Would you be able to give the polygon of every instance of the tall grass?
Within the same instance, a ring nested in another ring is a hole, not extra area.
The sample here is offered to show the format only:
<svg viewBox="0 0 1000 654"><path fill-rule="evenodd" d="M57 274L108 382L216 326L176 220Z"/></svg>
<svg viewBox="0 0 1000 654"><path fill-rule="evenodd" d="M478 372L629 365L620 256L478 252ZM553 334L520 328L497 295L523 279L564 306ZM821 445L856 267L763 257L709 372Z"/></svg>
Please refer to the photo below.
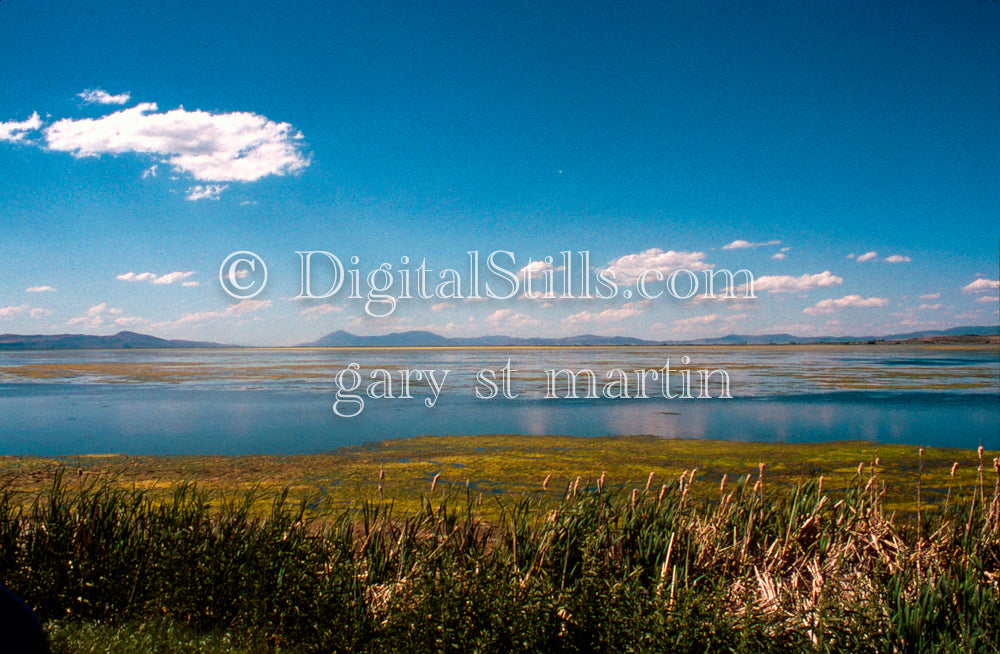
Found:
<svg viewBox="0 0 1000 654"><path fill-rule="evenodd" d="M27 501L12 489L0 490L0 579L35 608L52 632L56 651L555 652L765 651L996 652L1000 641L1000 464L994 462L995 484L982 473L975 489L950 491L943 507L922 503L918 515L885 515L885 483L876 464L858 467L855 483L844 492L824 492L820 478L788 488L769 488L762 464L758 475L691 492L700 482L694 469L656 488L621 488L602 477L593 484L571 482L559 501L542 492L496 501L497 517L484 522L481 496L436 478L418 511L398 515L390 501L365 501L346 511L257 492L220 498L185 484L167 502L91 480L69 483L58 473L49 491Z"/></svg>

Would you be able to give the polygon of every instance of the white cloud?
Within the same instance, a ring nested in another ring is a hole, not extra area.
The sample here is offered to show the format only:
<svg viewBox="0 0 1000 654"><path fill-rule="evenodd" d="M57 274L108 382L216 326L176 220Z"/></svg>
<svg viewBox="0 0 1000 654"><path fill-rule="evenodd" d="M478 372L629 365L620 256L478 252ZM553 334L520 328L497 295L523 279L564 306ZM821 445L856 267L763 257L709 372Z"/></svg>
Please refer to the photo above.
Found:
<svg viewBox="0 0 1000 654"><path fill-rule="evenodd" d="M199 286L199 282L195 281L186 281L181 284L184 287L195 287Z"/></svg>
<svg viewBox="0 0 1000 654"><path fill-rule="evenodd" d="M142 180L150 177L155 178L157 175L157 170L158 166L155 164L153 164L141 174Z"/></svg>
<svg viewBox="0 0 1000 654"><path fill-rule="evenodd" d="M198 181L213 182L251 182L267 176L293 173L308 166L310 162L300 152L301 135L288 123L278 123L251 112L211 113L199 110L190 111L180 108L160 113L155 103L143 103L94 119L60 119L43 130L49 150L68 152L78 157L131 153L148 154L161 158L161 162L172 166L175 172L188 174Z"/></svg>
<svg viewBox="0 0 1000 654"><path fill-rule="evenodd" d="M331 313L341 313L344 309L341 307L326 303L327 304L320 304L303 309L298 314L310 319Z"/></svg>
<svg viewBox="0 0 1000 654"><path fill-rule="evenodd" d="M728 327L745 318L748 315L744 313L736 314L721 314L714 313L705 315L676 320L672 323L677 332L686 333L702 329L713 326L720 327Z"/></svg>
<svg viewBox="0 0 1000 654"><path fill-rule="evenodd" d="M25 312L29 311L30 307L27 305L20 305L16 306L0 307L0 319L8 319Z"/></svg>
<svg viewBox="0 0 1000 654"><path fill-rule="evenodd" d="M762 276L754 279L754 291L768 291L773 293L788 292L800 292L822 287L838 285L844 282L842 278L833 274L829 271L815 274L804 274L798 277L785 275L773 276Z"/></svg>
<svg viewBox="0 0 1000 654"><path fill-rule="evenodd" d="M26 314L35 319L52 314L50 309L37 307L33 308L28 305L18 305L0 308L0 319L9 319L19 315Z"/></svg>
<svg viewBox="0 0 1000 654"><path fill-rule="evenodd" d="M523 280L529 277L533 279L541 278L546 271L556 271L563 270L563 267L555 267L553 264L540 260L538 261L533 261L519 270L517 274L518 278Z"/></svg>
<svg viewBox="0 0 1000 654"><path fill-rule="evenodd" d="M786 253L780 252L775 254L770 258L777 260L783 260L787 258L787 257Z"/></svg>
<svg viewBox="0 0 1000 654"><path fill-rule="evenodd" d="M858 295L849 295L838 299L831 299L823 300L814 305L803 310L804 313L811 315L821 315L831 313L840 309L849 308L859 308L882 307L888 305L888 300L885 298L874 297L864 298Z"/></svg>
<svg viewBox="0 0 1000 654"><path fill-rule="evenodd" d="M507 330L515 330L530 327L534 327L540 325L539 321L527 315L520 313L508 308L497 310L485 319L489 325Z"/></svg>
<svg viewBox="0 0 1000 654"><path fill-rule="evenodd" d="M886 262L893 263L910 262L913 260L909 257L904 255L892 255L884 259Z"/></svg>
<svg viewBox="0 0 1000 654"><path fill-rule="evenodd" d="M779 250L782 252L787 252L791 250L793 248L789 247L784 247Z"/></svg>
<svg viewBox="0 0 1000 654"><path fill-rule="evenodd" d="M653 248L640 253L626 255L611 262L606 268L610 272L614 273L616 281L621 284L629 284L635 282L642 273L648 270L655 270L667 275L676 270L686 269L693 271L711 270L714 266L703 261L705 256L703 252L665 251L658 248Z"/></svg>
<svg viewBox="0 0 1000 654"><path fill-rule="evenodd" d="M998 302L997 296L993 296L985 295L987 296L982 296L974 300L979 303L993 303Z"/></svg>
<svg viewBox="0 0 1000 654"><path fill-rule="evenodd" d="M439 303L433 304L430 308L431 311L436 312L440 312L453 307L454 305L448 302L441 302Z"/></svg>
<svg viewBox="0 0 1000 654"><path fill-rule="evenodd" d="M770 246L780 244L781 240L772 240L765 242L749 242L745 240L736 240L722 247L724 250L735 249L753 248L765 246Z"/></svg>
<svg viewBox="0 0 1000 654"><path fill-rule="evenodd" d="M115 95L112 95L101 89L88 89L76 95L86 104L117 105L125 105L130 99L130 93L127 92Z"/></svg>
<svg viewBox="0 0 1000 654"><path fill-rule="evenodd" d="M877 252L873 251L869 251L857 257L857 262L865 262L877 258Z"/></svg>
<svg viewBox="0 0 1000 654"><path fill-rule="evenodd" d="M120 310L112 309L109 310L107 303L103 302L89 308L84 315L71 319L66 323L69 325L79 325L90 328L96 328L103 325L106 318L120 312Z"/></svg>
<svg viewBox="0 0 1000 654"><path fill-rule="evenodd" d="M939 309L943 305L939 303L933 304L928 304L924 303L926 304L921 304L914 308L918 311L923 310L935 310Z"/></svg>
<svg viewBox="0 0 1000 654"><path fill-rule="evenodd" d="M576 325L598 323L619 322L626 319L633 318L642 314L645 308L645 302L633 302L616 309L609 308L599 312L583 311L566 317L563 322L568 325Z"/></svg>
<svg viewBox="0 0 1000 654"><path fill-rule="evenodd" d="M116 280L131 282L147 282L159 285L168 285L185 279L195 274L195 271L179 272L173 272L162 275L157 275L151 272L135 273L130 271L116 276ZM197 285L197 282L191 282L183 284L185 286Z"/></svg>
<svg viewBox="0 0 1000 654"><path fill-rule="evenodd" d="M961 288L962 294L979 293L984 293L994 289L1000 288L1000 280L992 280L985 278L980 278Z"/></svg>
<svg viewBox="0 0 1000 654"><path fill-rule="evenodd" d="M919 299L924 300L932 300L941 298L941 293L931 293L929 294L920 295Z"/></svg>
<svg viewBox="0 0 1000 654"><path fill-rule="evenodd" d="M230 185L196 185L188 188L185 199L191 201L197 201L203 199L218 200L222 192L228 189Z"/></svg>
<svg viewBox="0 0 1000 654"><path fill-rule="evenodd" d="M26 288L26 292L36 293L43 292L55 292L56 289L51 286L45 285L43 286L34 286Z"/></svg>
<svg viewBox="0 0 1000 654"><path fill-rule="evenodd" d="M271 305L271 300L255 300L247 299L235 304L231 305L223 311L213 312L201 312L184 314L181 318L175 321L174 325L188 324L216 320L222 318L247 315L265 309Z"/></svg>
<svg viewBox="0 0 1000 654"><path fill-rule="evenodd" d="M37 130L41 127L42 122L37 112L33 112L31 116L25 121L16 121L0 122L0 141L15 142L23 141L26 135L30 132Z"/></svg>
<svg viewBox="0 0 1000 654"><path fill-rule="evenodd" d="M124 327L128 327L141 326L150 324L149 320L139 317L120 317L113 320L113 324Z"/></svg>

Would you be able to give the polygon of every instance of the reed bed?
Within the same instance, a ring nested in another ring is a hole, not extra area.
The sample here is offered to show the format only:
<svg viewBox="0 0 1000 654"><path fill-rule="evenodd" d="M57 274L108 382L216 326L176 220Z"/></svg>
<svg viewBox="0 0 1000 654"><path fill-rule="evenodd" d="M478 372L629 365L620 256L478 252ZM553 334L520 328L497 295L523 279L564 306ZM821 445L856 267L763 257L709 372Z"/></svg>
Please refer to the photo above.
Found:
<svg viewBox="0 0 1000 654"><path fill-rule="evenodd" d="M763 463L754 474L707 483L693 469L664 481L650 474L643 487L615 486L606 478L570 481L553 500L550 476L539 475L538 492L486 498L468 487L434 478L415 510L398 511L392 500L369 499L347 508L255 490L223 497L183 484L168 498L57 473L52 487L27 501L14 488L0 489L0 579L36 609L49 628L55 652L127 651L362 652L997 652L1000 641L1000 463L985 461L981 452L976 486L949 488L945 500L900 516L885 510L886 480L877 460L861 464L848 488L826 489L822 476L772 488Z"/></svg>

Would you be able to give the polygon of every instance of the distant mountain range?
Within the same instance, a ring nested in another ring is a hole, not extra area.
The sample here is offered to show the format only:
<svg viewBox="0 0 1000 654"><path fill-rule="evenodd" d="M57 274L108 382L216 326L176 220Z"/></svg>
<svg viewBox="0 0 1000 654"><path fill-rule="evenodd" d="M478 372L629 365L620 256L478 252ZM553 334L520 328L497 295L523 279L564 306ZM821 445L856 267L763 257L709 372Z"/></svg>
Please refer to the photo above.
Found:
<svg viewBox="0 0 1000 654"><path fill-rule="evenodd" d="M629 346L672 345L766 345L875 342L952 339L973 336L995 337L1000 334L1000 326L967 326L943 330L929 330L882 336L801 337L788 334L736 335L681 341L660 341L618 336L581 335L556 338L531 337L527 338L498 335L474 337L447 337L427 331L410 331L372 336L361 336L340 330L327 335L315 341L300 344L296 347L478 347L531 346ZM224 348L237 346L208 342L164 339L128 331L121 331L114 335L100 336L77 334L43 335L24 335L6 334L0 335L0 350L138 349L175 348Z"/></svg>
<svg viewBox="0 0 1000 654"><path fill-rule="evenodd" d="M837 343L882 341L896 341L940 337L957 337L973 335L991 336L1000 334L1000 326L968 326L942 330L929 330L884 336L841 336L800 337L787 334L737 335L679 341L658 341L627 337L612 337L592 335L582 335L558 338L524 338L498 335L475 337L448 337L425 331L410 331L374 336L358 336L342 330L334 332L312 342L300 344L299 347L459 347L492 346L602 346L625 345L742 345Z"/></svg>
<svg viewBox="0 0 1000 654"><path fill-rule="evenodd" d="M24 335L6 334L0 335L0 350L22 350L33 349L56 350L83 349L198 348L231 347L216 343L179 340L169 340L128 331L121 331L114 335L100 336L77 334L43 335Z"/></svg>

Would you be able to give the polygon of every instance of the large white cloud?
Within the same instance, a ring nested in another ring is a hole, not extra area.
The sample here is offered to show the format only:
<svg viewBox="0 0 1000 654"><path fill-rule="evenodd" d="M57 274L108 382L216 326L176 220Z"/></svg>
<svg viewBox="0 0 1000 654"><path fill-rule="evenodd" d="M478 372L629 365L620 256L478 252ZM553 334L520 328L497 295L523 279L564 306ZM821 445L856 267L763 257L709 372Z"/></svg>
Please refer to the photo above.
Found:
<svg viewBox="0 0 1000 654"><path fill-rule="evenodd" d="M136 153L153 155L173 167L175 171L189 174L196 180L210 182L251 182L267 176L293 173L309 165L308 159L302 155L300 145L303 136L288 123L279 123L249 112L211 113L199 110L190 111L180 108L160 113L155 103L142 103L95 119L60 119L43 130L46 147L51 150L68 152L77 157L89 157L110 154ZM25 131L24 124L7 123L15 130Z"/></svg>
<svg viewBox="0 0 1000 654"><path fill-rule="evenodd" d="M833 274L829 271L815 274L805 274L797 277L785 275L755 277L754 282L754 291L766 291L774 293L785 292L798 292L810 290L814 288L838 285L844 282L842 278Z"/></svg>
<svg viewBox="0 0 1000 654"><path fill-rule="evenodd" d="M626 255L614 260L605 267L607 271L614 273L616 282L627 284L635 282L644 271L658 271L663 274L667 275L677 270L703 271L712 269L715 265L704 262L705 253L701 252L667 251L657 248L652 248L640 253Z"/></svg>
<svg viewBox="0 0 1000 654"><path fill-rule="evenodd" d="M832 313L840 309L849 308L861 308L882 307L888 305L888 300L885 298L874 297L864 298L858 295L849 295L838 299L831 299L823 300L814 305L803 310L804 313L811 315L820 315Z"/></svg>
<svg viewBox="0 0 1000 654"><path fill-rule="evenodd" d="M34 112L26 121L16 121L0 122L0 141L17 142L23 141L26 136L31 132L38 130L41 126L42 122L37 112Z"/></svg>

